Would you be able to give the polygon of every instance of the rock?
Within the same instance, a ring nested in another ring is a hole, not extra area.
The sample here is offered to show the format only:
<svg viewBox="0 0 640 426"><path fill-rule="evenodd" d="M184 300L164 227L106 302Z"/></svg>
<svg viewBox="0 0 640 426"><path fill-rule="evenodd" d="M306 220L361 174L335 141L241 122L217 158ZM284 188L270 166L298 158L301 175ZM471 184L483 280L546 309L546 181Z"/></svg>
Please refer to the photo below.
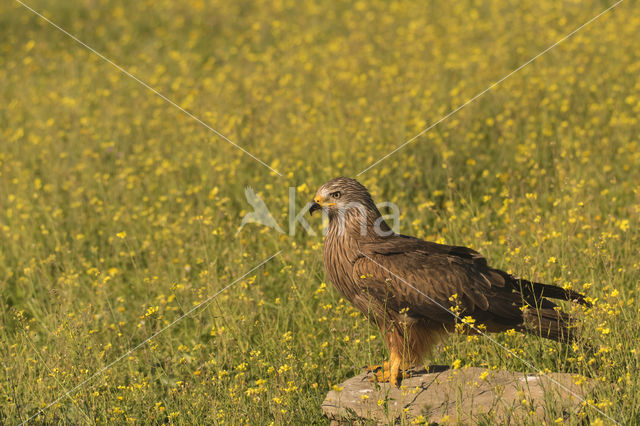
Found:
<svg viewBox="0 0 640 426"><path fill-rule="evenodd" d="M591 380L565 373L551 373L544 375L469 367L454 370L446 366L433 366L428 370L411 371L401 384L400 388L396 388L387 383L376 384L369 381L373 373L366 372L349 379L329 392L322 406L324 414L334 423L371 421L378 423L410 422L418 418L429 423L478 423L485 419L488 424L521 424L525 419L529 423L551 423L559 417L565 417L578 411L581 405L581 398L594 386Z"/></svg>

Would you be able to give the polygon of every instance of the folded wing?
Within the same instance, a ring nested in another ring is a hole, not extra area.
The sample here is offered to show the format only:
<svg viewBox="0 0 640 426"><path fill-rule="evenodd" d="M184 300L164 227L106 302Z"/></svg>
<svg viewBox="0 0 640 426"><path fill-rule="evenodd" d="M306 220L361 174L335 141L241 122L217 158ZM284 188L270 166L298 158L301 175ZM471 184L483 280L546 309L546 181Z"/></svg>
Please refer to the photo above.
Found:
<svg viewBox="0 0 640 426"><path fill-rule="evenodd" d="M472 316L478 320L512 326L520 324L523 319L522 306L524 297L512 288L509 274L489 267L484 257L474 250L464 247L442 245L402 235L394 235L383 240L361 245L361 257L355 262L354 273L365 291L389 308L398 311L408 308L407 315L445 323L453 323L457 320L450 310L457 306L459 316Z"/></svg>

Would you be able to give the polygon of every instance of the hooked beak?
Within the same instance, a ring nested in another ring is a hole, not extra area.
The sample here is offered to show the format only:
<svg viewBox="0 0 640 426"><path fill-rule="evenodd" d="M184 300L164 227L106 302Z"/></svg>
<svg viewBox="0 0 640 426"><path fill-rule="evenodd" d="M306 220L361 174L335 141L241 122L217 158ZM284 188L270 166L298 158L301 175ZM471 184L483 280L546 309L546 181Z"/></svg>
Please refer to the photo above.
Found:
<svg viewBox="0 0 640 426"><path fill-rule="evenodd" d="M311 205L309 209L309 214L312 215L314 211L321 210L322 208L322 206L316 202L314 201Z"/></svg>
<svg viewBox="0 0 640 426"><path fill-rule="evenodd" d="M314 211L323 209L324 208L330 206L334 206L337 204L333 202L327 202L329 201L319 196L316 196L313 201L309 209L310 216L311 215L312 215Z"/></svg>

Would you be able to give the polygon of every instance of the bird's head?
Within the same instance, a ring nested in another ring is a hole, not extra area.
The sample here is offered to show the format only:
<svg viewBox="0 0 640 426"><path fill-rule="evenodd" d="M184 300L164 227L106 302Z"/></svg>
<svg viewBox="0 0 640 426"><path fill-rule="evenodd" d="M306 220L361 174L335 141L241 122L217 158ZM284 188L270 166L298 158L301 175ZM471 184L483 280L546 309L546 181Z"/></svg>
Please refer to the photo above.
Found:
<svg viewBox="0 0 640 426"><path fill-rule="evenodd" d="M316 192L311 206L309 210L310 214L318 210L325 210L330 218L354 209L364 211L372 209L377 212L377 210L370 194L364 186L354 179L343 177L337 177L323 184Z"/></svg>

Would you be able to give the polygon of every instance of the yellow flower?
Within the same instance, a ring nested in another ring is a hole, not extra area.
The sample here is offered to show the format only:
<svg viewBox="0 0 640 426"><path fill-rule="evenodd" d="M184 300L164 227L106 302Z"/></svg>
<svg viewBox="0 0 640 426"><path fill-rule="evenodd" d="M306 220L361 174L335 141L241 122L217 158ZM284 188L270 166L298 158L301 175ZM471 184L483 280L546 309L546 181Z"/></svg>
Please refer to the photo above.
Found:
<svg viewBox="0 0 640 426"><path fill-rule="evenodd" d="M629 220L625 219L618 222L618 227L624 232L625 232L629 229L630 225L629 224Z"/></svg>

